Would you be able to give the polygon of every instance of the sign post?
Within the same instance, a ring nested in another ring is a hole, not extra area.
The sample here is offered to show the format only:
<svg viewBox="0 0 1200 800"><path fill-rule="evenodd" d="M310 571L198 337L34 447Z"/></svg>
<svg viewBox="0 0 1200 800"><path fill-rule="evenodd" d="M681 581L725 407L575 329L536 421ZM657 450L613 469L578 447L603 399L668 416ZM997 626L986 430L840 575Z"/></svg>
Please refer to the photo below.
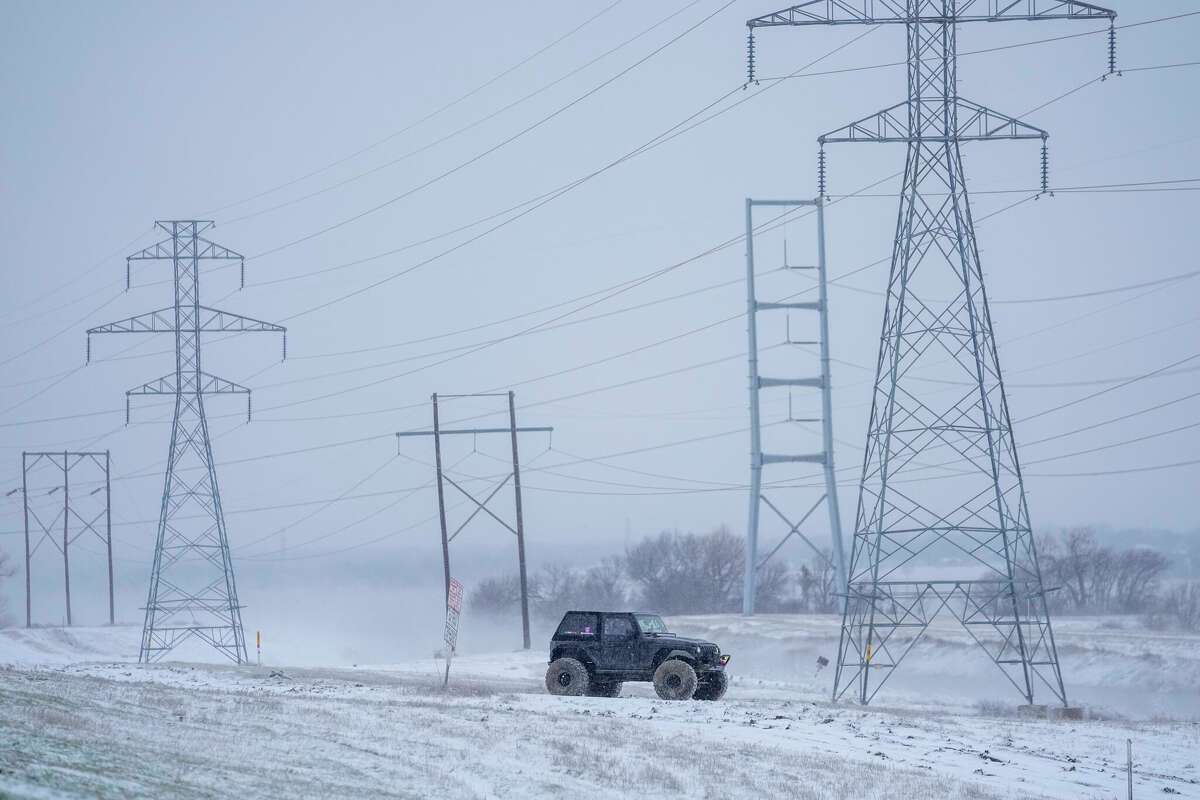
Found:
<svg viewBox="0 0 1200 800"><path fill-rule="evenodd" d="M256 638L257 658L258 666L261 666L261 631L256 631Z"/></svg>
<svg viewBox="0 0 1200 800"><path fill-rule="evenodd" d="M456 579L451 577L447 594L445 631L444 635L446 664L444 687L448 685L448 680L451 662L456 646L463 595L463 585Z"/></svg>

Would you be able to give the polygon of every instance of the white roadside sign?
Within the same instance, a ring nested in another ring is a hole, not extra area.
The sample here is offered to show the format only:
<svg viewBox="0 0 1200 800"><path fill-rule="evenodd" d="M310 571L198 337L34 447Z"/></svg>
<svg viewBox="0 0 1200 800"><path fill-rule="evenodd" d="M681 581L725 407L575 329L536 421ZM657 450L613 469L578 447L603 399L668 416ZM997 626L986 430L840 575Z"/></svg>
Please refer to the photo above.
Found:
<svg viewBox="0 0 1200 800"><path fill-rule="evenodd" d="M446 670L443 684L447 686L451 660L456 648L457 639L463 596L463 586L457 579L451 578L446 603L446 615L444 639L445 645Z"/></svg>

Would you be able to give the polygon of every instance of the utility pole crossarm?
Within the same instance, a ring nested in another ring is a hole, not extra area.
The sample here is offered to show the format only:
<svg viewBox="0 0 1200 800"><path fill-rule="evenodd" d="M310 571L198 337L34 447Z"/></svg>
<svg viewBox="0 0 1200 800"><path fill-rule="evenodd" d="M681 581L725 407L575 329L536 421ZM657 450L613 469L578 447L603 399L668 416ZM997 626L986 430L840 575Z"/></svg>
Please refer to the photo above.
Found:
<svg viewBox="0 0 1200 800"><path fill-rule="evenodd" d="M819 144L855 142L890 142L905 143L917 141L983 141L1005 139L1047 139L1049 135L1047 131L969 100L958 98L954 101L957 123L954 133L948 136L945 130L944 102L940 97L920 98L911 122L919 127L910 131L910 102L903 102L818 137Z"/></svg>
<svg viewBox="0 0 1200 800"><path fill-rule="evenodd" d="M803 3L746 21L749 28L810 25L993 22L1027 20L1115 19L1116 13L1109 9L1076 0L961 0L951 16L946 14L942 3L928 0L916 0L917 13L913 13L906 0L810 0Z"/></svg>
<svg viewBox="0 0 1200 800"><path fill-rule="evenodd" d="M510 433L513 429L506 427L494 427L492 428L450 429L440 429L436 432L438 436L459 435L472 435L502 433ZM514 430L519 433L541 432L552 433L554 429L550 426L536 426L532 427L518 427ZM430 436L435 435L435 431L430 430L426 431L409 431L397 432L393 435L397 437Z"/></svg>

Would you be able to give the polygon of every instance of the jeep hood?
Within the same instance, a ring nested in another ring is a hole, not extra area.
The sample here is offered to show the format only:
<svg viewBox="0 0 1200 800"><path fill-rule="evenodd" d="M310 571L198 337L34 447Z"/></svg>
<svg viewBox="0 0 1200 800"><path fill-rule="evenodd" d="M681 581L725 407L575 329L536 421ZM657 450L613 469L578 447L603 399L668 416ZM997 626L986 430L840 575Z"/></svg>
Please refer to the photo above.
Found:
<svg viewBox="0 0 1200 800"><path fill-rule="evenodd" d="M660 642L674 646L691 647L717 647L715 643L709 641L686 637L682 637L673 635L659 635L648 637Z"/></svg>

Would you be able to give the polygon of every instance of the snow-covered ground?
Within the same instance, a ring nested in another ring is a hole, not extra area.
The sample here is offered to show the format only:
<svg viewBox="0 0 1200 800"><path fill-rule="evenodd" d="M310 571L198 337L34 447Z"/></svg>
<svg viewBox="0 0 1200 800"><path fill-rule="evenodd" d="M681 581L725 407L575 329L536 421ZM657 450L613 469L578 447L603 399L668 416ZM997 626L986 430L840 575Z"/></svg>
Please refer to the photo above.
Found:
<svg viewBox="0 0 1200 800"><path fill-rule="evenodd" d="M482 652L455 658L448 689L441 688L441 662L429 657L398 664L286 667L183 663L137 666L135 628L0 629L0 797L555 797L583 793L595 797L628 797L969 798L1125 798L1125 739L1134 745L1135 796L1200 797L1200 637L1162 636L1122 628L1113 620L1065 620L1057 628L1073 699L1082 697L1090 718L1080 722L1017 719L1016 697L976 662L953 630L937 628L922 656L868 707L828 702L829 670L817 672L815 659L835 644L836 622L830 618L711 616L673 619L677 632L710 636L733 654L730 692L722 702L660 702L647 684L629 684L619 699L550 697L542 687L545 652Z"/></svg>

